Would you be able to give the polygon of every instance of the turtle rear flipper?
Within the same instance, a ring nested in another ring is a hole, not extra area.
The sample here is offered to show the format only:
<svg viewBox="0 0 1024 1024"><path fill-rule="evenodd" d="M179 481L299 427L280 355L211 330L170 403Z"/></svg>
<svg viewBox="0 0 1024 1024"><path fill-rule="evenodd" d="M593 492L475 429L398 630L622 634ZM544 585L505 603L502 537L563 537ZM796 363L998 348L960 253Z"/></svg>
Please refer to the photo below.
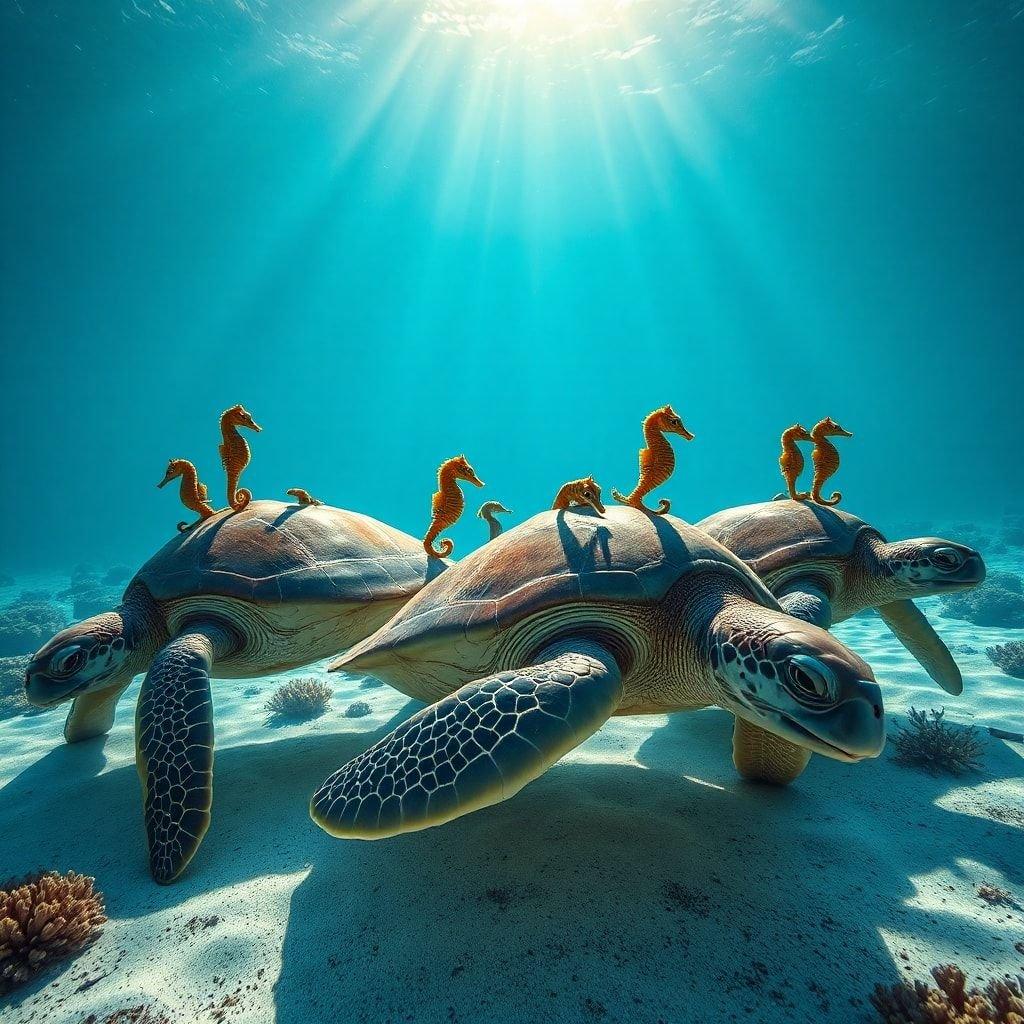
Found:
<svg viewBox="0 0 1024 1024"><path fill-rule="evenodd" d="M548 661L476 680L422 711L329 777L311 799L311 816L324 829L337 837L375 839L430 827L509 798L597 730L618 707L622 691L621 671L611 654L597 643L581 641L562 643Z"/></svg>
<svg viewBox="0 0 1024 1024"><path fill-rule="evenodd" d="M948 649L924 615L910 599L878 606L877 610L886 624L901 643L918 661L933 680L951 695L960 695L963 690L962 674Z"/></svg>
<svg viewBox="0 0 1024 1024"><path fill-rule="evenodd" d="M811 756L811 751L737 716L735 720L733 739L733 764L744 778L753 781L785 785L797 778L807 766Z"/></svg>
<svg viewBox="0 0 1024 1024"><path fill-rule="evenodd" d="M178 878L200 845L210 822L214 736L209 672L216 658L225 656L235 644L233 636L214 623L191 623L186 632L169 640L157 653L141 687L136 720L137 764L142 790L151 872L155 880L165 885Z"/></svg>
<svg viewBox="0 0 1024 1024"><path fill-rule="evenodd" d="M809 581L802 580L779 591L777 595L780 604L787 613L803 621L811 623L824 629L830 628L832 621L832 611L830 599L824 591Z"/></svg>

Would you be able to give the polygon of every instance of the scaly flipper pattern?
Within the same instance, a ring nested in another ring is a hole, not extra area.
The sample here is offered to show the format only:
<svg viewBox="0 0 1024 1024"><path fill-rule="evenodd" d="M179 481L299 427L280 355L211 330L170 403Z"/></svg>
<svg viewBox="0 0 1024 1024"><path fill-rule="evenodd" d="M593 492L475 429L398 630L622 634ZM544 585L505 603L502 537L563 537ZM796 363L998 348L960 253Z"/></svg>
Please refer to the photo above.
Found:
<svg viewBox="0 0 1024 1024"><path fill-rule="evenodd" d="M786 429L781 436L781 452L779 463L782 474L785 481L790 499L797 501L807 500L810 496L809 492L798 492L796 488L797 481L805 466L804 457L798 446L797 441L813 441L811 434L801 424L794 424Z"/></svg>
<svg viewBox="0 0 1024 1024"><path fill-rule="evenodd" d="M194 624L189 631L168 641L155 656L141 688L136 717L137 765L143 792L144 817L149 847L151 873L156 881L167 885L180 875L198 848L210 822L214 736L209 672L215 660L232 650L234 638L215 624Z"/></svg>
<svg viewBox="0 0 1024 1024"><path fill-rule="evenodd" d="M246 440L238 431L239 426L258 432L262 429L254 421L251 414L239 404L226 410L221 416L220 423L222 442L218 449L227 478L227 501L229 506L236 511L244 509L252 499L252 493L247 489L238 487L241 476L251 459L251 450Z"/></svg>
<svg viewBox="0 0 1024 1024"><path fill-rule="evenodd" d="M562 646L574 648L533 666L502 672L469 684L421 712L329 777L311 799L311 816L332 836L375 839L434 826L510 797L597 730L618 706L622 691L621 673L611 654L598 644L580 640Z"/></svg>
<svg viewBox="0 0 1024 1024"><path fill-rule="evenodd" d="M552 509L557 510L567 509L574 505L588 505L600 515L604 515L605 509L601 499L601 488L592 476L571 481L563 485L556 494Z"/></svg>
<svg viewBox="0 0 1024 1024"><path fill-rule="evenodd" d="M815 424L810 433L815 446L812 453L814 472L812 484L811 499L816 503L828 506L837 505L842 499L842 492L834 491L828 500L822 497L821 490L827 480L836 473L840 465L840 458L838 450L828 438L832 436L853 437L852 433L843 428L828 416Z"/></svg>
<svg viewBox="0 0 1024 1024"><path fill-rule="evenodd" d="M207 487L198 480L196 467L190 461L183 459L173 459L169 461L164 479L157 485L160 489L173 479L181 477L179 493L180 500L185 507L199 515L199 522L215 514L215 510L209 505ZM181 520L176 527L182 533L193 525Z"/></svg>
<svg viewBox="0 0 1024 1024"><path fill-rule="evenodd" d="M811 757L810 751L772 733L737 716L735 720L733 739L733 758L735 766L743 778L750 780L785 785L796 779L806 767Z"/></svg>
<svg viewBox="0 0 1024 1024"><path fill-rule="evenodd" d="M323 502L315 498L307 491L301 488L291 488L286 493L290 496L294 497L299 505L308 506L322 506Z"/></svg>
<svg viewBox="0 0 1024 1024"><path fill-rule="evenodd" d="M435 549L434 542L442 532L458 521L464 511L465 501L458 483L460 479L479 487L483 485L466 459L465 454L444 461L438 471L438 490L432 495L432 516L430 525L423 541L424 550L432 557L444 558L450 555L454 549L454 543L446 538L441 541L440 547Z"/></svg>
<svg viewBox="0 0 1024 1024"><path fill-rule="evenodd" d="M665 437L665 432L678 434L691 441L694 436L683 424L681 418L667 405L648 414L643 424L645 447L639 451L639 477L637 485L629 495L623 495L616 490L611 493L617 502L637 508L651 514L665 515L672 506L667 499L660 499L658 509L650 509L643 502L644 497L667 481L675 469L675 456L671 445Z"/></svg>

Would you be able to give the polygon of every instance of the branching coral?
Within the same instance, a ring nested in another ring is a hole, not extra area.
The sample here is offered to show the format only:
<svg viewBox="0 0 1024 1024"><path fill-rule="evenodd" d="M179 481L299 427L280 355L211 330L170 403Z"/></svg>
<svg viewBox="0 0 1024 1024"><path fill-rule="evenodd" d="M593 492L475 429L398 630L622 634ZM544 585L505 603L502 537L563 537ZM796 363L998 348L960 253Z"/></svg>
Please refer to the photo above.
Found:
<svg viewBox="0 0 1024 1024"><path fill-rule="evenodd" d="M1024 1003L1019 986L1014 982L998 979L989 981L983 990L966 988L966 975L957 965L948 964L933 968L931 973L938 987L933 988L925 982L902 983L888 987L877 985L870 999L885 1024L1020 1024L1024 1019Z"/></svg>
<svg viewBox="0 0 1024 1024"><path fill-rule="evenodd" d="M986 648L986 653L992 662L998 666L1004 673L1016 678L1024 678L1024 641L1013 641L1008 643Z"/></svg>
<svg viewBox="0 0 1024 1024"><path fill-rule="evenodd" d="M371 714L372 710L371 706L366 701L355 701L348 706L345 711L345 716L349 718L356 718L365 716Z"/></svg>
<svg viewBox="0 0 1024 1024"><path fill-rule="evenodd" d="M942 614L947 617L966 619L976 625L1015 628L1024 628L1024 582L1016 574L998 571L990 573L985 582L975 589L942 598Z"/></svg>
<svg viewBox="0 0 1024 1024"><path fill-rule="evenodd" d="M37 708L27 702L25 695L25 671L31 659L28 655L0 658L0 719L7 718L24 713L38 713L47 709Z"/></svg>
<svg viewBox="0 0 1024 1024"><path fill-rule="evenodd" d="M70 872L65 875L53 872L45 872L6 883L0 891L0 992L14 988L54 962L78 951L95 938L106 919L102 894L95 890L93 878Z"/></svg>
<svg viewBox="0 0 1024 1024"><path fill-rule="evenodd" d="M333 695L332 688L311 676L286 682L274 693L266 705L266 710L272 718L285 719L311 719L324 713Z"/></svg>
<svg viewBox="0 0 1024 1024"><path fill-rule="evenodd" d="M27 600L24 595L0 611L0 656L22 655L34 652L66 624L66 618L57 606L45 600Z"/></svg>
<svg viewBox="0 0 1024 1024"><path fill-rule="evenodd" d="M894 760L902 765L922 768L932 774L945 772L955 775L979 769L984 746L974 727L951 726L944 721L944 710L919 711L912 707L908 710L910 726L900 728L891 738L896 750Z"/></svg>

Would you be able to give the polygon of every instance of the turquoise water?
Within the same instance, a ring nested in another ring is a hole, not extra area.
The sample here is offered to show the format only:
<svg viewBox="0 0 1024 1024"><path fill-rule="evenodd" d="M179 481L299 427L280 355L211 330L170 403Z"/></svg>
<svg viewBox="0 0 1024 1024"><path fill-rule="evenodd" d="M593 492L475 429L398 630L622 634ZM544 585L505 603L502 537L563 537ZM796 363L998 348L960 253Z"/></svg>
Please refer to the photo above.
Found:
<svg viewBox="0 0 1024 1024"><path fill-rule="evenodd" d="M642 416L670 401L695 433L666 492L686 519L776 492L779 430L829 414L853 431L837 480L848 508L884 526L937 513L966 520L1019 509L1023 487L1019 459L1022 77L1024 19L1019 3L680 3L562 0L347 4L132 0L82 5L8 2L0 9L4 257L3 533L5 570L141 561L172 534L181 513L171 489L155 489L170 456L191 458L219 499L217 415L241 401L263 426L245 482L259 496L280 497L293 485L418 534L425 528L438 462L464 451L488 487L470 500L501 499L520 519L547 505L563 480L593 472L606 491L633 486ZM452 533L462 554L485 536L470 515Z"/></svg>

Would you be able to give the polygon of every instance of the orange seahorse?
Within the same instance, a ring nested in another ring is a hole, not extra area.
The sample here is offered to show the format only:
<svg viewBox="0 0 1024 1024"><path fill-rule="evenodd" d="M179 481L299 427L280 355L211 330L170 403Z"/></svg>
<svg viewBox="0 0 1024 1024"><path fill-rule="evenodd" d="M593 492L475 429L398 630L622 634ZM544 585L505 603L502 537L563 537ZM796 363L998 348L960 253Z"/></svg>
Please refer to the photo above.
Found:
<svg viewBox="0 0 1024 1024"><path fill-rule="evenodd" d="M252 499L252 493L246 488L239 489L238 484L242 473L250 462L251 452L248 444L237 428L242 427L258 432L261 430L243 406L237 404L223 412L220 421L222 440L219 450L223 466L227 476L227 500L232 509L239 511L245 508Z"/></svg>
<svg viewBox="0 0 1024 1024"><path fill-rule="evenodd" d="M601 488L595 481L593 476L570 481L560 488L556 495L552 508L556 510L564 510L573 505L588 505L601 515L606 511L601 499Z"/></svg>
<svg viewBox="0 0 1024 1024"><path fill-rule="evenodd" d="M478 487L485 486L463 455L445 460L438 469L438 490L432 495L432 519L428 530L423 540L423 546L428 555L441 558L449 556L455 547L449 538L442 539L439 549L434 548L433 543L442 531L452 526L461 516L465 505L465 501L457 480L464 480Z"/></svg>
<svg viewBox="0 0 1024 1024"><path fill-rule="evenodd" d="M812 453L814 469L811 497L814 502L829 506L837 505L842 498L841 492L835 490L829 499L824 499L821 495L821 489L824 484L839 468L840 458L837 448L827 438L831 436L853 437L852 433L846 430L830 418L826 417L815 424L810 433L815 446Z"/></svg>
<svg viewBox="0 0 1024 1024"><path fill-rule="evenodd" d="M681 418L667 405L650 413L644 421L643 428L646 445L639 453L639 480L632 493L626 497L613 489L612 494L616 501L656 515L663 515L670 510L670 501L660 498L658 510L647 508L643 502L645 496L668 480L674 470L675 458L671 445L664 436L665 432L679 434L689 442L695 437L684 425Z"/></svg>
<svg viewBox="0 0 1024 1024"><path fill-rule="evenodd" d="M161 488L174 479L180 477L181 481L179 494L183 505L188 509L198 514L200 518L198 523L214 515L215 511L208 503L208 488L198 480L196 467L190 461L183 459L170 459L163 479L157 486ZM187 530L192 525L182 520L177 527L180 532Z"/></svg>
<svg viewBox="0 0 1024 1024"><path fill-rule="evenodd" d="M804 501L810 497L809 492L798 492L796 488L797 481L805 466L804 457L797 444L798 441L813 441L811 434L801 424L794 424L783 431L781 438L782 449L779 461L781 471L787 486L788 494L791 500Z"/></svg>
<svg viewBox="0 0 1024 1024"><path fill-rule="evenodd" d="M315 498L307 491L301 488L292 488L285 493L295 498L297 504L305 506L322 506L323 502Z"/></svg>

